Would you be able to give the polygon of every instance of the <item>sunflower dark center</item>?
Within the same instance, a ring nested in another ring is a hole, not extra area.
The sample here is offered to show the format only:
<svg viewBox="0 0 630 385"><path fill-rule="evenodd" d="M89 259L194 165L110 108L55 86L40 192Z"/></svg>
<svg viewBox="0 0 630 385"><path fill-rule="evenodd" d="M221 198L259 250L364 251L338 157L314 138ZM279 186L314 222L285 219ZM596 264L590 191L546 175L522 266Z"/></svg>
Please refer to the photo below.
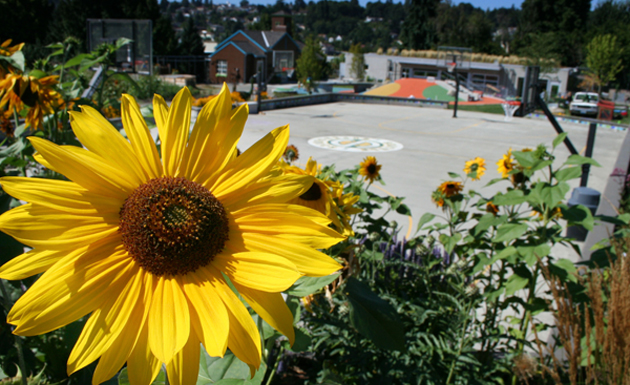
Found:
<svg viewBox="0 0 630 385"><path fill-rule="evenodd" d="M131 257L145 270L156 276L169 276L186 274L210 263L217 254L222 251L228 238L228 219L222 204L217 200L211 192L199 184L183 178L164 177L153 179L137 188L127 199L121 209L119 230L122 236L123 245Z"/></svg>
<svg viewBox="0 0 630 385"><path fill-rule="evenodd" d="M313 183L309 189L305 193L300 196L301 199L308 201L315 201L321 198L322 194L321 188L320 187L317 183Z"/></svg>
<svg viewBox="0 0 630 385"><path fill-rule="evenodd" d="M367 166L367 170L370 175L376 174L377 170L376 164L371 164Z"/></svg>

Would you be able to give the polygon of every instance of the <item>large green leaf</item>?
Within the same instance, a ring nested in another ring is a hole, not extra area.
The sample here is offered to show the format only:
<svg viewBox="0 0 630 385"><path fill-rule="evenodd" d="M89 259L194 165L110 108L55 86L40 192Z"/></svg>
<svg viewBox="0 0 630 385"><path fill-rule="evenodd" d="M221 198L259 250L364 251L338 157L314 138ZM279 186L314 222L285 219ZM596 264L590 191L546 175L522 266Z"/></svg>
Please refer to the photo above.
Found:
<svg viewBox="0 0 630 385"><path fill-rule="evenodd" d="M495 195L492 199L492 203L498 206L513 205L517 205L523 203L527 199L522 190L512 190L505 194L499 194Z"/></svg>
<svg viewBox="0 0 630 385"><path fill-rule="evenodd" d="M339 277L340 272L326 276L322 277L308 277L304 276L297 280L286 292L288 294L299 297L303 297L314 293L318 291L325 286L329 284Z"/></svg>
<svg viewBox="0 0 630 385"><path fill-rule="evenodd" d="M248 365L241 361L232 352L227 351L223 358L209 356L206 351L202 348L199 365L199 373L196 385L220 384L221 385L257 385L261 384L265 374L266 366L264 362L261 362L261 365L253 378L250 378L250 371Z"/></svg>
<svg viewBox="0 0 630 385"><path fill-rule="evenodd" d="M505 285L506 295L509 296L513 294L517 291L526 287L529 282L529 279L520 276L516 274L512 274L508 279Z"/></svg>
<svg viewBox="0 0 630 385"><path fill-rule="evenodd" d="M567 168L563 168L555 172L554 177L559 181L565 181L577 178L581 176L582 174L582 168L580 167L569 167Z"/></svg>
<svg viewBox="0 0 630 385"><path fill-rule="evenodd" d="M566 182L562 182L557 185L553 186L546 186L541 190L540 195L541 199L549 208L553 208L563 201L566 194L570 189L570 187Z"/></svg>
<svg viewBox="0 0 630 385"><path fill-rule="evenodd" d="M461 240L462 236L459 232L454 234L455 235L449 236L445 234L440 234L439 239L445 248L446 252L450 254L453 250L459 241Z"/></svg>
<svg viewBox="0 0 630 385"><path fill-rule="evenodd" d="M497 229L497 235L491 241L495 243L502 242L508 242L523 235L528 229L528 226L525 224L518 224L509 223L501 225Z"/></svg>
<svg viewBox="0 0 630 385"><path fill-rule="evenodd" d="M548 244L542 244L534 246L518 246L517 249L518 252L529 266L533 266L536 262L538 258L542 258L550 254L551 248Z"/></svg>
<svg viewBox="0 0 630 385"><path fill-rule="evenodd" d="M430 213L427 213L423 214L417 226L418 231L419 230L427 223L428 223L435 218L435 215Z"/></svg>
<svg viewBox="0 0 630 385"><path fill-rule="evenodd" d="M386 301L381 298L372 291L369 286L350 276L345 286L344 291L350 303L350 310L349 314L351 325L355 328L362 334L371 340L377 347L382 349L403 351L405 348L405 340L404 327L398 316L396 310Z"/></svg>
<svg viewBox="0 0 630 385"><path fill-rule="evenodd" d="M512 246L509 246L495 254L492 258L490 262L491 264L499 260L508 258L509 257L513 255L517 252L516 248Z"/></svg>
<svg viewBox="0 0 630 385"><path fill-rule="evenodd" d="M590 164L599 167L601 167L599 163L593 159L588 157L581 156L576 154L572 155L570 155L564 165L575 165Z"/></svg>
<svg viewBox="0 0 630 385"><path fill-rule="evenodd" d="M553 148L555 149L560 143L564 141L568 134L567 132L563 132L558 135L554 139L552 143Z"/></svg>
<svg viewBox="0 0 630 385"><path fill-rule="evenodd" d="M585 206L579 205L568 207L564 205L560 205L563 219L567 220L570 225L580 225L589 231L593 229L594 223L594 219L590 210Z"/></svg>

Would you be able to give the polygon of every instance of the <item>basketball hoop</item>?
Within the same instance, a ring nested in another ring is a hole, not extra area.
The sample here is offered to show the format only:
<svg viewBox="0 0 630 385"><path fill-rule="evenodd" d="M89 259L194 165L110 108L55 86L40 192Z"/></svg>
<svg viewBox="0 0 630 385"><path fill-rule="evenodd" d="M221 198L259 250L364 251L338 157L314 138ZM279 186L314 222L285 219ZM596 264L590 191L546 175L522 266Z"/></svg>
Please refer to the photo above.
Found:
<svg viewBox="0 0 630 385"><path fill-rule="evenodd" d="M504 111L505 115L504 121L511 121L515 113L521 105L521 102L516 100L507 100L502 103L502 107Z"/></svg>
<svg viewBox="0 0 630 385"><path fill-rule="evenodd" d="M295 70L294 68L284 67L283 66L282 71L286 73L287 77L291 78L293 75Z"/></svg>
<svg viewBox="0 0 630 385"><path fill-rule="evenodd" d="M456 62L448 62L446 63L447 71L450 73L452 73L456 67Z"/></svg>

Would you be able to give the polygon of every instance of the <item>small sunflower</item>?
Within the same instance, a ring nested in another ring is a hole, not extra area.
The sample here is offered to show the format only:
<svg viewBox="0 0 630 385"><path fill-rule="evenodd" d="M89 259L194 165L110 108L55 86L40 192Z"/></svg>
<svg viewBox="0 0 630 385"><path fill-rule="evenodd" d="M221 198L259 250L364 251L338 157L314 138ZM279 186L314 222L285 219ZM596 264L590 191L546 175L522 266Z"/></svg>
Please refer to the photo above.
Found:
<svg viewBox="0 0 630 385"><path fill-rule="evenodd" d="M330 182L328 183L332 190L332 195L337 208L338 208L337 213L342 224L343 229L342 234L346 236L350 236L354 235L350 221L352 216L362 212L364 210L354 205L359 201L360 197L351 193L344 194L344 186L339 182Z"/></svg>
<svg viewBox="0 0 630 385"><path fill-rule="evenodd" d="M0 56L4 56L9 57L13 55L17 52L22 50L24 43L21 43L13 46L9 46L13 40L9 39L0 44ZM6 74L14 69L11 65L4 61L0 61L0 78L4 78Z"/></svg>
<svg viewBox="0 0 630 385"><path fill-rule="evenodd" d="M437 207L443 207L445 203L444 198L444 194L438 189L439 190L434 191L431 196L432 201L435 203Z"/></svg>
<svg viewBox="0 0 630 385"><path fill-rule="evenodd" d="M313 177L313 181L308 189L302 194L292 199L289 203L295 204L313 209L329 218L332 223L333 227L337 229L340 233L344 233L345 228L339 218L340 211L333 199L332 192L331 181L323 180L318 177L322 166L310 157L304 169L284 163L281 163L280 167L285 175L305 175Z"/></svg>
<svg viewBox="0 0 630 385"><path fill-rule="evenodd" d="M474 180L479 180L481 176L483 176L486 170L485 165L485 159L478 157L474 159L466 162L465 165L464 172L470 177Z"/></svg>
<svg viewBox="0 0 630 385"><path fill-rule="evenodd" d="M496 216L498 214L499 210L499 208L494 204L490 201L486 203L486 211Z"/></svg>
<svg viewBox="0 0 630 385"><path fill-rule="evenodd" d="M512 151L510 148L507 153L508 154L503 155L503 158L496 163L498 167L498 173L502 175L502 178L507 178L509 174L514 168L515 164L514 163L514 159L512 156Z"/></svg>
<svg viewBox="0 0 630 385"><path fill-rule="evenodd" d="M55 108L61 106L64 102L60 94L55 90L54 86L58 83L57 76L48 76L40 78L36 78L32 76L24 75L10 74L0 82L0 109L6 105L8 110L12 110L20 111L26 107L29 107L25 120L26 126L30 126L36 129L42 128L44 116L53 113Z"/></svg>
<svg viewBox="0 0 630 385"><path fill-rule="evenodd" d="M365 177L365 178L369 183L373 183L377 179L378 179L380 174L380 170L382 166L377 163L376 158L372 156L368 156L360 163L359 174Z"/></svg>
<svg viewBox="0 0 630 385"><path fill-rule="evenodd" d="M131 384L150 384L165 363L171 384L196 384L201 342L211 356L223 356L227 348L248 365L253 373L261 363L260 334L246 307L228 285L228 279L240 295L266 322L294 341L293 317L280 294L302 276L326 276L341 268L338 263L316 249L328 248L344 238L326 225L331 221L318 212L287 202L307 192L314 180L311 175L281 175L273 169L288 143L289 126L276 128L238 157L234 155L249 112L246 104L233 111L228 89L225 85L220 95L201 110L190 133L191 95L184 87L168 106L161 96L154 96L154 114L161 142L161 157L134 98L122 96L122 121L128 140L94 109L84 106L81 112L70 112L73 131L84 147L60 146L36 136L28 137L36 151L35 159L48 168L66 176L69 181L14 177L0 178L0 184L7 193L28 203L0 215L0 230L33 249L0 266L0 279L19 279L44 273L10 310L6 321L16 326L14 333L27 336L47 333L91 313L68 359L68 374L97 361L92 383L97 385L111 378L126 363Z"/></svg>
<svg viewBox="0 0 630 385"><path fill-rule="evenodd" d="M453 181L446 181L441 184L438 189L444 196L444 197L449 198L458 194L463 190L463 186L461 182Z"/></svg>
<svg viewBox="0 0 630 385"><path fill-rule="evenodd" d="M291 163L299 159L299 152L296 146L294 145L288 145L283 155L284 160L289 163Z"/></svg>

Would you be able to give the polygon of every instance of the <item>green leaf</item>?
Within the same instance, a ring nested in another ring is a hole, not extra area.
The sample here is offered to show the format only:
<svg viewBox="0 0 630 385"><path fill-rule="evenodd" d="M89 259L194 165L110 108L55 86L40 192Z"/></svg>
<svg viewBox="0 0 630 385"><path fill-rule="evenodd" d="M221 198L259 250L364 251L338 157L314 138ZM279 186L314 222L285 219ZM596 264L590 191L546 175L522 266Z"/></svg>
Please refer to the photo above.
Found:
<svg viewBox="0 0 630 385"><path fill-rule="evenodd" d="M417 229L419 230L427 223L434 219L436 215L429 213L425 213L420 219L419 224L418 222Z"/></svg>
<svg viewBox="0 0 630 385"><path fill-rule="evenodd" d="M523 235L528 229L528 226L525 224L518 224L509 223L501 225L497 229L497 235L491 241L495 243L504 242L508 242Z"/></svg>
<svg viewBox="0 0 630 385"><path fill-rule="evenodd" d="M450 254L453 250L458 242L461 240L462 236L459 232L454 234L455 235L449 236L445 234L440 234L439 238L440 242L444 245L446 252Z"/></svg>
<svg viewBox="0 0 630 385"><path fill-rule="evenodd" d="M289 349L294 352L301 352L306 351L310 348L312 340L305 330L300 328L295 328L295 341L292 347Z"/></svg>
<svg viewBox="0 0 630 385"><path fill-rule="evenodd" d="M521 165L526 168L529 168L534 166L538 160L535 156L535 152L533 151L524 152L520 151L513 151L512 154L517 162Z"/></svg>
<svg viewBox="0 0 630 385"><path fill-rule="evenodd" d="M479 235L492 226L497 226L503 223L507 220L507 216L504 215L499 217L495 217L492 213L487 213L482 216L479 220L477 224L474 228L474 233L477 237Z"/></svg>
<svg viewBox="0 0 630 385"><path fill-rule="evenodd" d="M497 194L491 199L492 203L498 206L513 205L517 205L525 202L527 198L522 190L512 190L505 194Z"/></svg>
<svg viewBox="0 0 630 385"><path fill-rule="evenodd" d="M593 229L594 223L594 219L590 210L585 206L579 205L568 207L562 204L561 209L563 219L567 220L569 225L578 225L582 226L589 231Z"/></svg>
<svg viewBox="0 0 630 385"><path fill-rule="evenodd" d="M461 176L459 174L451 172L448 172L449 177L453 179L461 179Z"/></svg>
<svg viewBox="0 0 630 385"><path fill-rule="evenodd" d="M555 186L549 186L543 187L540 193L541 198L548 208L553 208L563 201L566 194L570 189L570 187L566 182L562 182Z"/></svg>
<svg viewBox="0 0 630 385"><path fill-rule="evenodd" d="M517 291L523 289L529 283L529 279L520 276L516 274L512 274L508 279L505 285L506 293L507 297L513 294Z"/></svg>
<svg viewBox="0 0 630 385"><path fill-rule="evenodd" d="M530 267L534 265L538 258L542 258L548 255L551 251L551 247L547 244L542 244L534 246L518 246L517 249L518 253L522 256L525 261Z"/></svg>
<svg viewBox="0 0 630 385"><path fill-rule="evenodd" d="M75 66L81 64L82 61L88 57L88 54L80 54L69 60L65 63L65 67L70 67Z"/></svg>
<svg viewBox="0 0 630 385"><path fill-rule="evenodd" d="M400 214L409 216L411 215L411 211L409 207L408 206L404 204L400 204L396 209L395 211Z"/></svg>
<svg viewBox="0 0 630 385"><path fill-rule="evenodd" d="M351 305L349 315L351 325L368 338L380 349L392 350L405 351L405 341L404 326L400 320L396 311L390 304L371 291L370 287L364 283L359 281L351 276L347 281L344 290Z"/></svg>
<svg viewBox="0 0 630 385"><path fill-rule="evenodd" d="M564 165L575 165L590 164L601 168L600 164L593 159L588 157L581 156L576 154L572 155L570 155Z"/></svg>
<svg viewBox="0 0 630 385"><path fill-rule="evenodd" d="M251 380L249 366L237 358L233 353L228 350L223 358L209 356L207 352L202 348L200 358L198 379L196 385L219 384L228 385L226 384L241 385L256 385L261 384L265 374L266 366L264 362L262 362L255 375Z"/></svg>
<svg viewBox="0 0 630 385"><path fill-rule="evenodd" d="M616 217L613 217L601 215L596 216L593 218L603 222L610 223L617 225L626 225L629 223L630 219L630 213L626 213L620 215Z"/></svg>
<svg viewBox="0 0 630 385"><path fill-rule="evenodd" d="M340 273L336 273L327 276L321 277L310 277L304 276L297 280L286 292L288 294L299 297L303 297L314 293L318 291L325 286L329 284L339 277Z"/></svg>
<svg viewBox="0 0 630 385"><path fill-rule="evenodd" d="M570 167L566 168L563 168L555 172L554 175L555 179L559 181L565 181L573 179L578 178L582 175L582 171L581 167Z"/></svg>
<svg viewBox="0 0 630 385"><path fill-rule="evenodd" d="M493 263L499 260L505 259L513 255L517 252L516 248L512 246L509 246L495 254L492 258L490 262L491 263Z"/></svg>
<svg viewBox="0 0 630 385"><path fill-rule="evenodd" d="M553 139L552 146L554 150L560 143L564 141L568 134L567 132L564 132L559 134Z"/></svg>

